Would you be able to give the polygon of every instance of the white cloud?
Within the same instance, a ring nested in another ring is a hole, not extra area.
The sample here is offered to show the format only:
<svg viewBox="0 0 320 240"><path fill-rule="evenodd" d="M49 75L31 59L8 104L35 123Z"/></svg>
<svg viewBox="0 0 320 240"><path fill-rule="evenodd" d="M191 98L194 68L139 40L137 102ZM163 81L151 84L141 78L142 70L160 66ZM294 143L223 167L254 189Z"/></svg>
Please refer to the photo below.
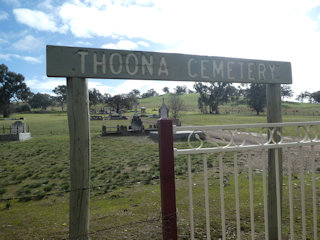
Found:
<svg viewBox="0 0 320 240"><path fill-rule="evenodd" d="M170 92L174 92L174 88L179 85L180 86L187 86L188 89L193 89L194 82L179 81L161 81L139 80L107 80L88 79L88 88L91 89L96 88L102 94L107 93L113 95L122 94L126 94L130 92L134 89L138 89L141 94L146 92L150 89L153 89L160 94L164 94L162 90L165 87L169 87Z"/></svg>
<svg viewBox="0 0 320 240"><path fill-rule="evenodd" d="M23 60L32 64L40 63L42 62L41 57L21 56L23 55L13 54L0 54L0 59L2 59L8 61L12 60L12 58L14 58L18 59Z"/></svg>
<svg viewBox="0 0 320 240"><path fill-rule="evenodd" d="M0 10L0 20L3 20L8 19L9 15L7 12Z"/></svg>
<svg viewBox="0 0 320 240"><path fill-rule="evenodd" d="M88 84L88 88L91 89L96 88L94 89L100 90L98 91L102 94L106 93L110 93L110 92L112 88L112 87L106 85L100 82L98 82L94 80L89 79Z"/></svg>
<svg viewBox="0 0 320 240"><path fill-rule="evenodd" d="M28 35L13 44L13 46L15 49L22 50L32 50L37 49L43 46L43 41L32 36L32 35Z"/></svg>
<svg viewBox="0 0 320 240"><path fill-rule="evenodd" d="M4 39L0 38L0 44L4 44L9 42L8 41Z"/></svg>
<svg viewBox="0 0 320 240"><path fill-rule="evenodd" d="M36 76L30 79L26 79L25 81L27 85L27 86L31 88L33 92L37 92L46 93L53 95L53 94L52 90L59 85L66 85L66 79L54 78L49 78L45 76L38 77Z"/></svg>
<svg viewBox="0 0 320 240"><path fill-rule="evenodd" d="M81 45L79 46L92 46L92 43L87 41L77 41L76 44L77 46Z"/></svg>
<svg viewBox="0 0 320 240"><path fill-rule="evenodd" d="M40 31L58 32L63 33L69 30L74 36L83 38L108 37L120 40L116 43L103 44L103 48L124 49L136 49L140 47L149 47L149 43L160 43L161 48L165 47L170 52L175 52L204 55L287 61L292 62L293 82L293 88L297 94L305 90L314 91L320 88L318 81L320 77L319 69L320 43L319 18L310 19L307 14L312 9L320 5L320 1L307 0L301 1L293 0L270 0L266 1L244 0L217 1L203 0L196 1L192 0L177 1L167 0L118 0L80 0L64 2L59 6L55 6L53 11L46 13L52 6L51 1L47 0L37 7L44 11L33 10L22 8L13 10L17 21ZM133 39L140 39L135 43ZM96 85L102 89L102 85Z"/></svg>
<svg viewBox="0 0 320 240"><path fill-rule="evenodd" d="M41 11L36 10L32 10L24 8L18 8L20 9L15 9L13 10L15 17L17 21L28 26L37 30L43 31L56 32L64 33L67 30L65 26L61 27L57 27L55 20L52 16Z"/></svg>
<svg viewBox="0 0 320 240"><path fill-rule="evenodd" d="M51 10L55 7L52 5L52 1L50 0L43 0L45 1L41 1L38 5L37 7L40 9L49 10Z"/></svg>
<svg viewBox="0 0 320 240"><path fill-rule="evenodd" d="M122 94L124 93L128 93L134 89L138 89L139 90L141 94L146 92L150 89L153 89L160 94L164 94L163 93L162 89L165 87L169 87L170 91L173 92L177 85L181 86L185 85L189 89L193 89L194 82L189 82L183 81L179 82L175 81L160 81L138 80L125 80L119 85L115 87L111 87L106 88L106 92L112 95Z"/></svg>
<svg viewBox="0 0 320 240"><path fill-rule="evenodd" d="M122 40L117 43L117 47L120 49L127 49L129 50L136 49L138 46L139 45L131 41L127 40Z"/></svg>
<svg viewBox="0 0 320 240"><path fill-rule="evenodd" d="M117 45L113 43L107 43L109 44L105 44L101 46L101 48L112 49L118 49Z"/></svg>
<svg viewBox="0 0 320 240"><path fill-rule="evenodd" d="M146 47L149 47L151 45L148 43L143 41L139 41L138 44L139 45Z"/></svg>
<svg viewBox="0 0 320 240"><path fill-rule="evenodd" d="M99 1L95 1L90 4L85 4L79 1L71 3L66 3L61 6L59 14L63 22L68 25L71 32L78 37L86 37L88 38L96 36L108 37L115 36L124 36L129 39L136 38L141 38L155 42L171 42L175 40L171 34L176 30L175 26L177 25L174 20L170 20L165 16L166 12L159 11L158 7L146 5L122 4L117 1L112 2L108 1L103 4Z"/></svg>
<svg viewBox="0 0 320 240"><path fill-rule="evenodd" d="M140 46L147 47L149 47L149 45L148 43L143 41L139 41L136 43L132 41L128 40L120 40L119 42L115 44L116 43L110 43L102 45L101 48L114 49L132 50L136 49Z"/></svg>
<svg viewBox="0 0 320 240"><path fill-rule="evenodd" d="M9 61L11 57L9 54L1 54L0 52L0 59L2 59L6 61Z"/></svg>
<svg viewBox="0 0 320 240"><path fill-rule="evenodd" d="M41 61L41 57L35 58L37 57L24 56L16 55L14 56L23 60L34 64L39 63L43 62Z"/></svg>
<svg viewBox="0 0 320 240"><path fill-rule="evenodd" d="M105 48L119 49L132 50L138 48L138 44L134 42L127 40L123 40L119 41L117 44L111 43L102 45L102 46L100 47Z"/></svg>

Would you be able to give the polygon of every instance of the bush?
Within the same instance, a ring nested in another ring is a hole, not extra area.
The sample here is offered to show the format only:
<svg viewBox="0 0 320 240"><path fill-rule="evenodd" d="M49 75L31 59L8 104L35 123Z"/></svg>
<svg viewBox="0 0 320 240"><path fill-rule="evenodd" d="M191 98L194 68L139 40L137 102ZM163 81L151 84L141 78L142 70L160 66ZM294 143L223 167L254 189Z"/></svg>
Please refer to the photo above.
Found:
<svg viewBox="0 0 320 240"><path fill-rule="evenodd" d="M39 182L34 182L30 184L29 185L30 188L37 188L41 186L42 184L42 182L38 181Z"/></svg>
<svg viewBox="0 0 320 240"><path fill-rule="evenodd" d="M4 188L0 188L0 195L4 194L6 191L6 189Z"/></svg>
<svg viewBox="0 0 320 240"><path fill-rule="evenodd" d="M29 184L25 185L17 191L17 195L19 196L30 195L31 193L31 191L29 185L27 185Z"/></svg>
<svg viewBox="0 0 320 240"><path fill-rule="evenodd" d="M18 104L16 108L16 112L30 112L31 110L31 108L29 104L25 103L26 104L20 104L22 105Z"/></svg>
<svg viewBox="0 0 320 240"><path fill-rule="evenodd" d="M67 182L63 182L60 187L61 190L63 190L67 191L69 188L69 183Z"/></svg>
<svg viewBox="0 0 320 240"><path fill-rule="evenodd" d="M50 192L52 190L52 186L46 186L46 188L45 186L43 190L46 192Z"/></svg>
<svg viewBox="0 0 320 240"><path fill-rule="evenodd" d="M41 192L37 193L34 197L33 195L33 200L40 200L44 198L45 197L45 193Z"/></svg>

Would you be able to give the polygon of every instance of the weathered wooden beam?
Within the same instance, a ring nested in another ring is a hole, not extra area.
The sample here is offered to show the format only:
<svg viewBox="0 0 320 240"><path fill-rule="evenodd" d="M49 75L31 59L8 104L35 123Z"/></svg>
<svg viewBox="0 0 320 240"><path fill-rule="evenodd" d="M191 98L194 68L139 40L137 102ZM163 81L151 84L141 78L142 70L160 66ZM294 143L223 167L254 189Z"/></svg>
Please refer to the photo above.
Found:
<svg viewBox="0 0 320 240"><path fill-rule="evenodd" d="M69 233L70 239L85 240L89 240L89 207L90 191L89 187L90 173L89 174L90 166L90 160L91 156L90 151L90 132L89 111L88 88L88 83L86 78L67 78L67 95L68 119L70 142L70 178L71 182L70 187Z"/></svg>
<svg viewBox="0 0 320 240"><path fill-rule="evenodd" d="M268 223L269 239L274 240L278 239L278 224L277 211L276 176L276 155L275 157L276 151L275 149L269 149L268 152ZM281 103L281 84L267 84L267 95L266 93L267 101L267 123L273 123L282 122ZM280 199L282 199L282 150L278 148L278 160L280 184ZM280 136L275 134L274 139L276 141L280 141ZM281 129L278 130L281 131Z"/></svg>
<svg viewBox="0 0 320 240"><path fill-rule="evenodd" d="M47 75L51 77L81 77L92 78L115 79L161 80L172 81L228 82L249 83L255 83L288 84L292 83L291 66L290 62L271 61L248 59L232 58L209 56L191 55L172 53L167 53L105 49L55 46L47 45Z"/></svg>

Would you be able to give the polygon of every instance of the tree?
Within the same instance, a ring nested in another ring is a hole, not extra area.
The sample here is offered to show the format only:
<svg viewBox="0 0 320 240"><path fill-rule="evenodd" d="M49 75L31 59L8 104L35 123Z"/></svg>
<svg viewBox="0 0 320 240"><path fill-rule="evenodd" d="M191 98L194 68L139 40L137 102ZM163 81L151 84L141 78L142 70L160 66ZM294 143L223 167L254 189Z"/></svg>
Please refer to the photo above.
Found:
<svg viewBox="0 0 320 240"><path fill-rule="evenodd" d="M18 101L20 100L25 101L29 99L31 94L30 90L27 86L24 81L24 77L23 75L8 71L8 67L6 65L2 64L0 66L0 109L3 113L3 117L9 117L10 115L10 104L12 100Z"/></svg>
<svg viewBox="0 0 320 240"><path fill-rule="evenodd" d="M184 105L182 100L180 96L181 95L175 94L171 94L169 98L168 107L172 115L173 119L178 119L180 115L180 112L184 109Z"/></svg>
<svg viewBox="0 0 320 240"><path fill-rule="evenodd" d="M147 92L142 94L142 98L153 97L151 96L156 96L159 94L153 89L149 89Z"/></svg>
<svg viewBox="0 0 320 240"><path fill-rule="evenodd" d="M52 99L50 95L48 94L36 93L29 101L29 103L32 108L41 108L42 110L46 110L48 106L50 106L52 103Z"/></svg>
<svg viewBox="0 0 320 240"><path fill-rule="evenodd" d="M227 94L229 98L230 97L231 102L235 102L234 101L238 102L240 95L239 90L235 87L231 85L230 85L226 87L226 96Z"/></svg>
<svg viewBox="0 0 320 240"><path fill-rule="evenodd" d="M228 98L229 96L230 90L229 90L231 85L227 83L223 83L213 82L208 85L201 83L196 83L194 86L195 90L200 94L198 101L198 106L200 110L204 113L207 113L207 107L209 107L209 113L212 114L214 113L219 114L219 105L228 102Z"/></svg>
<svg viewBox="0 0 320 240"><path fill-rule="evenodd" d="M125 94L120 94L122 95L116 95L112 97L109 98L107 104L111 107L116 110L117 113L119 113L121 109L131 109L134 102L132 98L129 96Z"/></svg>
<svg viewBox="0 0 320 240"><path fill-rule="evenodd" d="M103 97L101 93L97 89L93 88L92 91L90 88L89 93L89 104L90 106L94 105L94 106L98 104L99 103L103 103Z"/></svg>
<svg viewBox="0 0 320 240"><path fill-rule="evenodd" d="M250 84L250 88L247 90L247 94L246 96L249 107L250 107L256 111L257 115L264 111L263 110L266 105L266 85L264 84Z"/></svg>
<svg viewBox="0 0 320 240"><path fill-rule="evenodd" d="M132 89L134 90L130 91L128 95L134 96L135 98L139 98L140 96L140 91L137 89Z"/></svg>
<svg viewBox="0 0 320 240"><path fill-rule="evenodd" d="M169 94L170 92L168 87L164 87L162 90L165 94Z"/></svg>
<svg viewBox="0 0 320 240"><path fill-rule="evenodd" d="M199 93L198 103L198 107L203 114L207 114L208 112L207 110L209 98L208 100L208 86L203 84L204 83L199 82L194 84L194 88L197 93Z"/></svg>
<svg viewBox="0 0 320 240"><path fill-rule="evenodd" d="M65 85L60 85L56 87L52 90L56 95L58 96L54 97L55 101L56 101L60 104L62 112L64 109L64 105L67 101L67 86Z"/></svg>
<svg viewBox="0 0 320 240"><path fill-rule="evenodd" d="M107 93L105 93L102 97L103 100L102 100L104 104L107 104L109 99L110 97L111 99L111 95Z"/></svg>
<svg viewBox="0 0 320 240"><path fill-rule="evenodd" d="M176 94L185 94L187 89L187 87L185 86L176 86L175 91Z"/></svg>
<svg viewBox="0 0 320 240"><path fill-rule="evenodd" d="M302 92L297 96L296 100L303 102L305 98L308 98L310 102L311 101L312 101L311 97L311 93L307 91L303 92Z"/></svg>
<svg viewBox="0 0 320 240"><path fill-rule="evenodd" d="M290 85L281 85L281 97L283 98L287 97L289 98L293 96L293 90L292 90Z"/></svg>
<svg viewBox="0 0 320 240"><path fill-rule="evenodd" d="M311 93L311 96L314 101L314 102L319 103L320 103L320 91L315 92Z"/></svg>

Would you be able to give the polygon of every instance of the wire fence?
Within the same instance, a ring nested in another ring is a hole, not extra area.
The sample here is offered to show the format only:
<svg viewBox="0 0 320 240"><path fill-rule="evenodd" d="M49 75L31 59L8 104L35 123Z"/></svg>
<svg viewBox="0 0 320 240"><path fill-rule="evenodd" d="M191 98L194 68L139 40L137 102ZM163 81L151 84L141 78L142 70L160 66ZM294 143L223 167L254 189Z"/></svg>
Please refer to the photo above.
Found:
<svg viewBox="0 0 320 240"><path fill-rule="evenodd" d="M100 185L92 186L88 188L86 188L68 189L66 190L56 191L48 193L39 192L36 194L28 194L21 196L15 196L3 198L0 198L0 202L3 202L15 200L22 201L39 200L46 197L55 196L59 196L59 195L68 193L72 192L90 190L91 195L92 194L94 194L93 190L110 186L110 184L104 184ZM115 185L119 187L123 187L125 184L132 185L134 184L131 182L122 182L120 183L112 183L112 185ZM160 183L160 180L158 179L154 180L159 183Z"/></svg>
<svg viewBox="0 0 320 240"><path fill-rule="evenodd" d="M13 126L6 127L3 125L0 131L1 131L0 133L5 134L16 134L21 133L30 132L29 127L30 126L25 126L23 125L15 127L11 127Z"/></svg>
<svg viewBox="0 0 320 240"><path fill-rule="evenodd" d="M136 215L131 217L124 215L119 217L119 215L114 212L110 214L101 216L94 217L90 219L90 232L86 234L92 239L158 239L161 235L161 215L159 211L160 207L157 206L158 211L151 211L144 215L137 213L131 215ZM68 240L79 239L83 239L84 234L70 238L68 229L58 231L50 231L50 233L38 234L45 239L63 239ZM40 200L39 194L30 194L22 196L15 196L3 198L0 198L0 202L7 202L8 209L14 207L15 201L23 201ZM41 195L42 199L53 196L58 196L61 194L66 194L72 192L89 190L101 187L102 188L108 186L108 184L104 184L106 185L92 186L89 188L80 188L76 189L52 192ZM34 219L32 224L35 225L42 224ZM124 209L119 211L125 212L133 210ZM69 224L65 224L58 228L64 228ZM110 192L109 197L112 197L114 193ZM18 235L16 239L20 239ZM119 186L123 186L121 183Z"/></svg>
<svg viewBox="0 0 320 240"><path fill-rule="evenodd" d="M105 236L101 236L102 233L104 233L112 231L125 232L128 234L128 229L133 228L137 231L137 227L143 225L141 224L146 224L150 226L150 224L155 225L157 225L157 229L159 234L158 236L160 236L160 231L161 217L160 215L158 216L154 216L148 217L145 219L140 220L114 226L110 227L106 227L91 231L87 234L84 234L78 235L74 237L64 237L62 238L59 236L64 235L68 235L68 231L57 232L53 239L72 240L80 239L85 236L96 237L98 237L98 239L112 239L110 235L109 236L103 235ZM141 235L138 235L137 232L135 233L130 233L130 235L136 235L136 239L140 239ZM99 219L90 220L91 224L96 221L100 220L100 217Z"/></svg>

